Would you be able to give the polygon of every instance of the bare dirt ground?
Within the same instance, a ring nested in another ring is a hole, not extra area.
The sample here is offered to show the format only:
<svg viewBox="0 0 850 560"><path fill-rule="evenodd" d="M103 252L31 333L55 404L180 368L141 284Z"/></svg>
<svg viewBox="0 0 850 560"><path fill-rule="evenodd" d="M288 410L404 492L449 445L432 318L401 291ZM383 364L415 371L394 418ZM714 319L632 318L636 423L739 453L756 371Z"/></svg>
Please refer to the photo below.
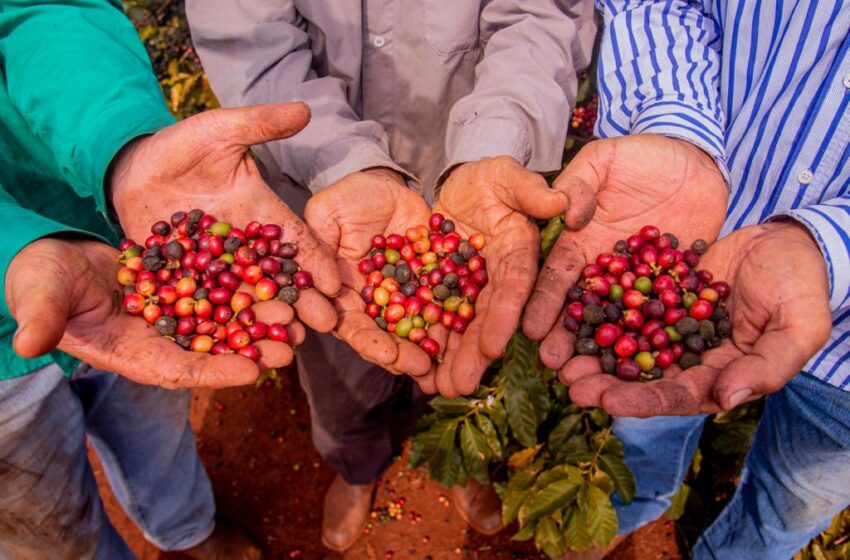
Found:
<svg viewBox="0 0 850 560"><path fill-rule="evenodd" d="M451 560L458 559L544 559L529 544L512 542L508 530L495 537L480 536L469 530L448 501L449 491L426 479L424 472L406 469L406 458L397 459L383 477L376 497L372 523L354 547L343 555L330 552L320 542L322 498L334 475L311 446L309 432L309 416L305 397L293 375L284 376L282 387L242 388L223 390L198 390L193 393L191 421L198 437L198 446L215 489L219 512L246 528L266 549L268 559L376 560L381 559ZM672 522L661 520L644 528L626 540L609 556L609 560L673 560L682 558ZM186 557L179 554L163 554L147 543L119 508L96 463L96 471L109 515L140 560L175 560Z"/></svg>

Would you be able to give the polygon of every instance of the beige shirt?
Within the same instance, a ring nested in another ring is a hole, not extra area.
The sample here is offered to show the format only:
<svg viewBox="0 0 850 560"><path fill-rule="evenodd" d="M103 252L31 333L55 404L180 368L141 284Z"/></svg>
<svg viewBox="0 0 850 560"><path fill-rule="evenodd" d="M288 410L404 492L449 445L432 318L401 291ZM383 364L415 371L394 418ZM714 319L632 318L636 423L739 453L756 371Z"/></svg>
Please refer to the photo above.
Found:
<svg viewBox="0 0 850 560"><path fill-rule="evenodd" d="M371 167L388 166L415 176L429 201L440 174L455 164L498 155L511 155L532 171L547 172L559 169L571 109L575 99L578 73L589 63L595 29L591 0L187 0L187 12L195 45L217 96L224 106L302 100L312 107L312 122L294 138L272 143L258 153L298 183L317 193L349 173Z"/></svg>

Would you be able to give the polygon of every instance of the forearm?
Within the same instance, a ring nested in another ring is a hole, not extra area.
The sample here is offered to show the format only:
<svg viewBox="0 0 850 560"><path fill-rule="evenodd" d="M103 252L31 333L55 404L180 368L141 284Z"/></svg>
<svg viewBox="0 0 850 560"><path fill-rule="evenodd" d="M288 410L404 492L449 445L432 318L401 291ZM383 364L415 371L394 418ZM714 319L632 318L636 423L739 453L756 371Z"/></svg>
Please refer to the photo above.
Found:
<svg viewBox="0 0 850 560"><path fill-rule="evenodd" d="M32 130L52 151L65 179L80 196L94 196L99 210L106 208L103 186L107 169L115 154L130 140L137 136L154 132L174 122L166 107L146 52L133 26L120 9L120 4L104 0L62 0L53 2L9 0L0 12L0 53L10 99Z"/></svg>
<svg viewBox="0 0 850 560"><path fill-rule="evenodd" d="M571 108L575 102L578 75L589 63L595 29L592 6L586 2L565 2L533 1L520 3L496 0L487 5L481 15L481 41L484 46L483 58L476 68L476 82L472 92L458 101L450 113L446 136L447 170L459 163L503 155L511 156L531 170L543 172L559 169Z"/></svg>
<svg viewBox="0 0 850 560"><path fill-rule="evenodd" d="M598 78L600 106L596 132L601 138L640 133L653 133L684 139L698 146L714 158L727 180L724 140L725 117L720 102L719 86L720 74L720 25L708 13L701 1L680 0L633 3L620 0L604 2L597 0L597 5L604 15L604 36L599 57Z"/></svg>
<svg viewBox="0 0 850 560"><path fill-rule="evenodd" d="M235 106L303 100L311 109L311 123L293 139L266 144L276 166L299 183L317 193L350 173L372 167L388 167L404 173L390 158L388 138L382 126L373 121L362 121L350 105L345 79L333 76L319 77L313 69L309 38L305 25L293 2L258 0L188 0L187 12L195 44L215 92L224 105Z"/></svg>

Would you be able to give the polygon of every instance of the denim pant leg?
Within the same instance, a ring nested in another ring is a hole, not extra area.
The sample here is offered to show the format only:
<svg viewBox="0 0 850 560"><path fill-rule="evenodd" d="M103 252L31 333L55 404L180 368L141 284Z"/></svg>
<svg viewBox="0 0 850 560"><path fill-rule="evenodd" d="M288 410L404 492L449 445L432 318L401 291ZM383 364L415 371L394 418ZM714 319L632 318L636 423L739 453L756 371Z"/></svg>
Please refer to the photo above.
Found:
<svg viewBox="0 0 850 560"><path fill-rule="evenodd" d="M790 558L813 537L825 529L834 515L850 503L850 394L802 372L781 391L769 396L736 493L715 522L705 531L696 544L693 557L698 560L715 559L779 560Z"/></svg>
<svg viewBox="0 0 850 560"><path fill-rule="evenodd" d="M679 489L688 470L699 441L706 415L683 417L659 417L643 419L631 418L616 418L613 424L613 432L623 443L626 463L636 477L636 493L632 503L624 504L616 493L612 498L619 520L619 535L627 534L658 518L669 508L672 498Z"/></svg>
<svg viewBox="0 0 850 560"><path fill-rule="evenodd" d="M7 560L99 559L106 560L132 560L134 556L112 526L104 512L94 477L86 456L84 411L68 380L57 365L49 365L22 377L0 381L0 512L0 558Z"/></svg>
<svg viewBox="0 0 850 560"><path fill-rule="evenodd" d="M196 442L188 421L189 395L188 390L172 390L138 384L119 376L83 365L75 373L72 383L84 405L87 429L94 449L103 463L106 476L124 510L144 534L147 539L162 550L183 550L199 544L212 533L215 521L215 503L210 482L196 449Z"/></svg>
<svg viewBox="0 0 850 560"><path fill-rule="evenodd" d="M388 403L401 379L378 367L365 361L345 343L328 334L319 334L308 330L306 341L298 349L297 361L300 381L310 404L313 442L323 459L350 484L367 484L375 481L392 458L394 451L394 430L398 423L397 411Z"/></svg>

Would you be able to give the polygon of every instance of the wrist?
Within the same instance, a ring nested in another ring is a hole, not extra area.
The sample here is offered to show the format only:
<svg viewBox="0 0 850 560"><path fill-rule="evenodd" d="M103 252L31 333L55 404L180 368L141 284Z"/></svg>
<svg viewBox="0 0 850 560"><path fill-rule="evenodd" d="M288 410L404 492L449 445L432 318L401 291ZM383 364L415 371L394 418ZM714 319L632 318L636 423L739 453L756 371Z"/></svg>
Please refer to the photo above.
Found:
<svg viewBox="0 0 850 560"><path fill-rule="evenodd" d="M363 173L377 177L384 177L396 182L406 187L406 179L397 171L387 167L373 167L362 170L361 173Z"/></svg>

